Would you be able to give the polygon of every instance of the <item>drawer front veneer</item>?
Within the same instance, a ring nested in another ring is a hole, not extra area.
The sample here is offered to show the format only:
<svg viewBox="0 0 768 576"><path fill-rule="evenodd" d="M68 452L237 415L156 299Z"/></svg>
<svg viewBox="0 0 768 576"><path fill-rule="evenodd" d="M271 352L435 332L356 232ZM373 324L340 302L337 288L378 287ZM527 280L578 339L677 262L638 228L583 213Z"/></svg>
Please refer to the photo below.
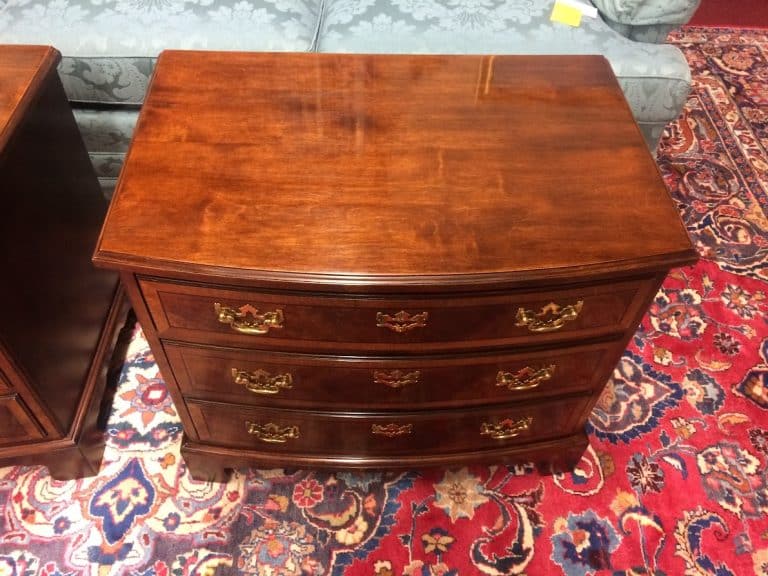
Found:
<svg viewBox="0 0 768 576"><path fill-rule="evenodd" d="M491 409L385 413L319 412L292 410L259 409L220 403L193 401L187 403L196 426L200 441L213 444L289 454L316 454L328 452L350 456L408 455L420 452L433 454L477 451L530 441L559 437L574 432L589 397L575 397L545 403L499 407Z"/></svg>
<svg viewBox="0 0 768 576"><path fill-rule="evenodd" d="M488 404L595 390L602 386L612 368L620 343L611 342L552 351L498 354L379 358L324 356L192 346L166 342L164 348L183 394L196 398L265 406L298 407L335 410L346 409L407 409L412 406L430 409Z"/></svg>
<svg viewBox="0 0 768 576"><path fill-rule="evenodd" d="M141 288L161 338L211 344L259 348L270 347L319 350L402 350L412 354L416 348L449 349L490 346L540 344L572 338L584 338L618 334L630 328L639 307L655 284L654 280L639 280L593 285L556 290L461 298L395 298L308 296L274 293L260 293L140 279Z"/></svg>
<svg viewBox="0 0 768 576"><path fill-rule="evenodd" d="M27 407L18 395L9 395L11 396L0 397L0 445L36 440L43 438L44 434L42 429L29 411Z"/></svg>

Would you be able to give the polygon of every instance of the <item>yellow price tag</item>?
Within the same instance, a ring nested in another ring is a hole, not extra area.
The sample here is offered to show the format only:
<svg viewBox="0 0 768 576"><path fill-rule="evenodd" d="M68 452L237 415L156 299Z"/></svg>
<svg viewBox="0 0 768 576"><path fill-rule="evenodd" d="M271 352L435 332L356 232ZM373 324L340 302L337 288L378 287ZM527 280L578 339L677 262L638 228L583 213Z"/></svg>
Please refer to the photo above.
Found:
<svg viewBox="0 0 768 576"><path fill-rule="evenodd" d="M582 11L575 7L560 1L561 0L556 0L550 19L554 22L560 22L575 27L580 26L582 15Z"/></svg>

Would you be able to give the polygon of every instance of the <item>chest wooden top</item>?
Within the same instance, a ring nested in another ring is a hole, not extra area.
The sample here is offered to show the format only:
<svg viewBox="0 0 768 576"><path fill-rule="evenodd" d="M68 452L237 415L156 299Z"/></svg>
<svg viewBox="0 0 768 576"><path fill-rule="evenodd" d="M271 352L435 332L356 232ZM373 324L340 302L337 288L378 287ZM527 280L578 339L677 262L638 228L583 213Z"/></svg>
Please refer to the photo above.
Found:
<svg viewBox="0 0 768 576"><path fill-rule="evenodd" d="M51 47L37 46L0 45L0 152L4 149L15 128L36 95L38 86L45 78L50 69L56 65L60 57L58 52Z"/></svg>
<svg viewBox="0 0 768 576"><path fill-rule="evenodd" d="M607 62L601 57L432 56L186 52L166 51L161 56L95 256L98 264L145 270L198 273L250 280L295 280L299 282L404 285L424 282L475 283L583 276L627 270L662 269L692 262L696 255Z"/></svg>

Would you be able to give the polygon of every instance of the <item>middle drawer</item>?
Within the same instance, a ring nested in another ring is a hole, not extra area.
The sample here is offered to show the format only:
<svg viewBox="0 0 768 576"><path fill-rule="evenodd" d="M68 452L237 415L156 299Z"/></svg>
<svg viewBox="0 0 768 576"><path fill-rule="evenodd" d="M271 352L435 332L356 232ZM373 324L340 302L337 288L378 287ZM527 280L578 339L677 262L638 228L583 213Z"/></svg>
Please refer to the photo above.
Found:
<svg viewBox="0 0 768 576"><path fill-rule="evenodd" d="M265 406L325 409L402 409L412 405L430 409L489 404L596 390L605 383L621 351L620 342L613 341L538 352L414 357L356 357L315 355L207 347L165 342L164 346L175 377L185 396L200 399Z"/></svg>

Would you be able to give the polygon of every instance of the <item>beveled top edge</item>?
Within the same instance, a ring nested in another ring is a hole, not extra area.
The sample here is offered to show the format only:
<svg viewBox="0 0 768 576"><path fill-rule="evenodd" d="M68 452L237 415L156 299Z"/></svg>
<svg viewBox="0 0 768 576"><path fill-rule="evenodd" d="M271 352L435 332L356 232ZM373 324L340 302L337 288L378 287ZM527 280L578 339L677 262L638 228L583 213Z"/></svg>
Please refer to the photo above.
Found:
<svg viewBox="0 0 768 576"><path fill-rule="evenodd" d="M96 266L137 274L178 280L219 284L241 285L246 287L330 291L342 291L346 289L363 288L369 293L417 289L439 292L461 291L468 288L488 290L521 288L542 283L565 284L611 280L623 277L639 276L667 272L671 269L695 264L699 259L698 253L692 248L681 252L623 262L603 263L587 266L486 273L446 275L372 275L317 273L313 274L271 271L235 269L213 266L193 266L173 261L153 261L100 251L94 255L93 261Z"/></svg>

